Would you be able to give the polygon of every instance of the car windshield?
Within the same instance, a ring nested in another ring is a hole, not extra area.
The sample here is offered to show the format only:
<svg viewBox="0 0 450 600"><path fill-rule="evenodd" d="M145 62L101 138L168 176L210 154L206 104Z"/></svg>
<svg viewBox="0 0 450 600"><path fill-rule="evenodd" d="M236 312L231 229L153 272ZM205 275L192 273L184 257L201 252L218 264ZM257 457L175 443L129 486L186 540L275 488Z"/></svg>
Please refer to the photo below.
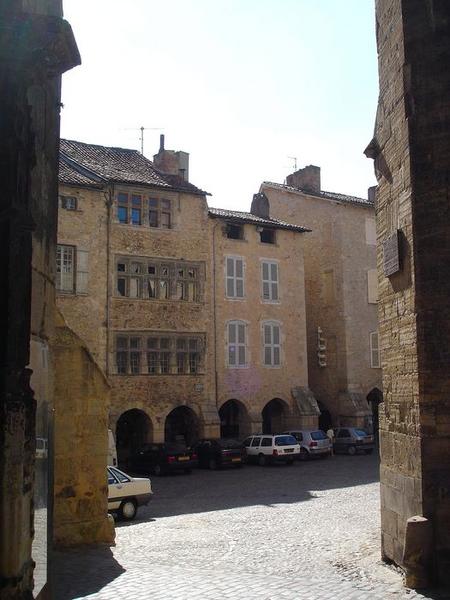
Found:
<svg viewBox="0 0 450 600"><path fill-rule="evenodd" d="M275 445L282 446L294 445L298 443L296 439L291 435L284 435L282 436L276 436L275 439Z"/></svg>
<svg viewBox="0 0 450 600"><path fill-rule="evenodd" d="M315 440L322 440L327 439L327 437L325 433L323 431L319 430L318 431L314 431L310 433L312 439Z"/></svg>
<svg viewBox="0 0 450 600"><path fill-rule="evenodd" d="M241 444L239 441L232 439L219 439L221 440L217 440L217 441L221 448L226 449L236 449L241 448Z"/></svg>
<svg viewBox="0 0 450 600"><path fill-rule="evenodd" d="M361 429L355 429L354 431L357 436L364 437L368 436L368 433L365 431Z"/></svg>

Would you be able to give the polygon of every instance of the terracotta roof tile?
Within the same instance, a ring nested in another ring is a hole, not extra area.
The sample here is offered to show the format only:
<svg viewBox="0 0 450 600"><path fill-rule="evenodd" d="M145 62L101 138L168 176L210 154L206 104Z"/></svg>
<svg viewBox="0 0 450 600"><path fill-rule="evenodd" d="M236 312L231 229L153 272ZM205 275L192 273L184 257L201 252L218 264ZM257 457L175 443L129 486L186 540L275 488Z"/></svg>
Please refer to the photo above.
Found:
<svg viewBox="0 0 450 600"><path fill-rule="evenodd" d="M222 218L228 221L253 224L279 229L285 229L300 232L310 232L311 230L305 227L284 222L277 219L267 218L263 218L248 212L235 211L210 207L208 212L211 217L216 218Z"/></svg>
<svg viewBox="0 0 450 600"><path fill-rule="evenodd" d="M304 194L321 198L329 199L341 202L362 205L373 208L374 204L371 200L353 196L332 192L325 191L315 192L309 191L305 189L277 183L266 181L261 184L280 189L284 189L288 191L304 193Z"/></svg>

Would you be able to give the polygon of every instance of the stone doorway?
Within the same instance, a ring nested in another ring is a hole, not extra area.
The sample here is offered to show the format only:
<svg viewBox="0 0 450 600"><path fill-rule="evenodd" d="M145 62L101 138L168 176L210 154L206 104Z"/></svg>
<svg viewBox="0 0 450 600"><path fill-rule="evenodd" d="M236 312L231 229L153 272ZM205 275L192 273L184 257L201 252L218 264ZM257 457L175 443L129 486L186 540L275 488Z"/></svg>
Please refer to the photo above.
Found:
<svg viewBox="0 0 450 600"><path fill-rule="evenodd" d="M119 466L125 469L128 468L129 457L140 449L142 445L152 440L152 424L150 419L144 411L137 409L131 409L122 414L117 422L116 431L116 441Z"/></svg>
<svg viewBox="0 0 450 600"><path fill-rule="evenodd" d="M285 402L280 399L274 398L266 404L262 411L262 432L265 434L273 434L282 432L284 428L284 423L286 410L287 410Z"/></svg>
<svg viewBox="0 0 450 600"><path fill-rule="evenodd" d="M171 411L166 418L165 425L165 442L175 442L184 443L189 446L195 443L199 438L199 430L200 430L198 417L193 410L185 406L179 406Z"/></svg>
<svg viewBox="0 0 450 600"><path fill-rule="evenodd" d="M379 405L383 400L383 393L376 387L371 390L367 396L367 402L371 408L372 414L372 419L373 435L378 442L379 428Z"/></svg>
<svg viewBox="0 0 450 600"><path fill-rule="evenodd" d="M326 432L333 427L333 423L331 413L323 403L319 401L317 401L319 407L320 413L318 423L319 429Z"/></svg>
<svg viewBox="0 0 450 600"><path fill-rule="evenodd" d="M246 408L241 402L232 399L225 402L219 410L220 424L220 432L221 438L229 438L240 439L246 437L250 432L250 419Z"/></svg>

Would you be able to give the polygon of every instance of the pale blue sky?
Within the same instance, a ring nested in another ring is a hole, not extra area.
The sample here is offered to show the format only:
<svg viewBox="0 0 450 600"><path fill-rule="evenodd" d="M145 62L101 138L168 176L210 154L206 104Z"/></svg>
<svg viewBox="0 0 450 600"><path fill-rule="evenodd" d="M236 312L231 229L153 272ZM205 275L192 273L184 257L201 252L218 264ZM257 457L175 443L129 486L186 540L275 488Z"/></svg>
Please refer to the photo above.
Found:
<svg viewBox="0 0 450 600"><path fill-rule="evenodd" d="M314 163L322 168L322 189L366 197L368 186L375 184L372 163L361 153L372 137L378 89L373 0L129 0L64 0L65 16L72 25L84 63L63 76L62 136L81 141L139 149L139 126L163 128L167 148L190 152L190 181L213 194L210 205L247 211L252 197L263 180L282 182L293 169L293 157L297 158L298 167ZM145 134L145 155L150 158L158 149L160 131L148 130Z"/></svg>

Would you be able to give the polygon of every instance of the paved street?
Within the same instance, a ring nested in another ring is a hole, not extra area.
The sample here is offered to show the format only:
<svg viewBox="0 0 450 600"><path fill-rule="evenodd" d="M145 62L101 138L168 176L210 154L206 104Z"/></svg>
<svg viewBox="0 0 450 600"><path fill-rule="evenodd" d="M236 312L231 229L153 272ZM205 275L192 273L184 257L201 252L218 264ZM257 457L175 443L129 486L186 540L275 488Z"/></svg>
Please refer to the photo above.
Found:
<svg viewBox="0 0 450 600"><path fill-rule="evenodd" d="M436 598L445 596L417 594L402 587L401 575L394 568L385 566L379 559L379 493L377 456L337 456L327 460L266 467L249 466L238 470L214 471L195 470L191 476L183 474L153 479L154 499L148 507L141 509L135 522L117 525L116 548L59 553L56 582L56 599L93 598L97 599L206 600L271 600L369 599L374 600Z"/></svg>

